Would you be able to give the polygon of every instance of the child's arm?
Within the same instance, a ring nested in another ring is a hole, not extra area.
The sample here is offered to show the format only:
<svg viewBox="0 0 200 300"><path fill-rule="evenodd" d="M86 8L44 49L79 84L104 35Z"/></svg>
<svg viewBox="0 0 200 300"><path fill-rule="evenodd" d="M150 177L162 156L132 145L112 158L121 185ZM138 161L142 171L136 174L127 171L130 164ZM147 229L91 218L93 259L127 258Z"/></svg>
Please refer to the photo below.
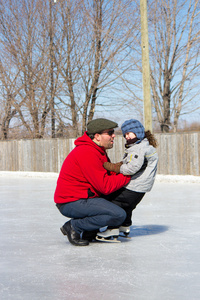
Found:
<svg viewBox="0 0 200 300"><path fill-rule="evenodd" d="M139 151L130 153L123 161L124 162L114 163L107 162L103 165L106 170L118 173L122 173L124 175L133 175L138 172L141 168L146 168L147 162L145 162L144 152L143 152L141 148Z"/></svg>
<svg viewBox="0 0 200 300"><path fill-rule="evenodd" d="M144 167L145 169L146 165L145 160L145 155L144 151L141 150L143 149L139 149L139 151L133 152L128 155L123 161L123 165L120 168L120 173L122 173L124 175L133 175L139 171L140 169ZM144 166L145 163L145 167Z"/></svg>

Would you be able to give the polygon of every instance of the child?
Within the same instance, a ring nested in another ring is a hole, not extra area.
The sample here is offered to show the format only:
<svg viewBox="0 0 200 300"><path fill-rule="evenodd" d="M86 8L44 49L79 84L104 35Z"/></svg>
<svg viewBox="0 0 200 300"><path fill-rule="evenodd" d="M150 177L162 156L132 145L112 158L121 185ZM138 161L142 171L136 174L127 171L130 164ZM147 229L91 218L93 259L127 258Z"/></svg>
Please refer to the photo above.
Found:
<svg viewBox="0 0 200 300"><path fill-rule="evenodd" d="M109 195L107 199L121 207L127 212L127 216L124 222L119 229L115 229L108 227L107 230L97 234L101 238L107 238L111 236L118 236L120 231L127 235L128 235L130 231L132 212L145 195L145 193L150 191L154 183L156 172L157 171L158 155L156 151L157 143L155 138L150 131L145 131L144 126L137 120L131 119L123 122L121 129L126 140L124 157L122 162L114 164L108 162L104 163L104 168L109 171L113 171L117 173L121 173L125 175L132 175L131 180L126 186L115 192Z"/></svg>

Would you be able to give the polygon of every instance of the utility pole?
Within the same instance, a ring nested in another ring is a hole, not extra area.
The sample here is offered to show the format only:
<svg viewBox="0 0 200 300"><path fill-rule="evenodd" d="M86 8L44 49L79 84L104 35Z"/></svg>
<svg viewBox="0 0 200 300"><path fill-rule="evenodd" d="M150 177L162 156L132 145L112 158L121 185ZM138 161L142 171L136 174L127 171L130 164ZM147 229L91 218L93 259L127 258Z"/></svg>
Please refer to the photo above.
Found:
<svg viewBox="0 0 200 300"><path fill-rule="evenodd" d="M152 132L152 112L151 99L150 78L149 54L148 28L147 9L147 0L140 0L140 5L141 25L141 38L142 58L142 68L143 88L143 92L144 112L144 124L145 130L151 130Z"/></svg>
<svg viewBox="0 0 200 300"><path fill-rule="evenodd" d="M52 11L52 0L50 0L49 4L50 10L50 31L50 46L49 50L50 58L50 100L51 118L51 134L52 138L55 138L55 117L54 98L54 65L53 46L53 30ZM55 0L54 0L54 4L55 2Z"/></svg>

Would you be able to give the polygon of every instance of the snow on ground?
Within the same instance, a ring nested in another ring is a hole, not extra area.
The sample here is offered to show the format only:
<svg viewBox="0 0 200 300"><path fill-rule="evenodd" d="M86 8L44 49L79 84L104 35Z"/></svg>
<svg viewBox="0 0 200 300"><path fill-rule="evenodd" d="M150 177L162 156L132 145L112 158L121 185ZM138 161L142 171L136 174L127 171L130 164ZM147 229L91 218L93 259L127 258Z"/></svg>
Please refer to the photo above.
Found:
<svg viewBox="0 0 200 300"><path fill-rule="evenodd" d="M53 202L53 197L58 173L15 172L0 172L0 280L0 300L7 300L86 300L200 300L199 280L200 276L200 258L199 254L200 242L200 194L199 177L191 176L174 176L158 175L154 186L151 192L146 194L144 198L133 213L133 224L131 228L130 239L120 238L121 243L113 244L94 242L86 247L76 247L70 244L66 237L62 235L59 229L67 219L59 213Z"/></svg>
<svg viewBox="0 0 200 300"><path fill-rule="evenodd" d="M178 183L176 182L185 183L199 183L200 185L200 176L184 175L164 175L158 174L156 177L156 181L159 182L163 182ZM47 172L26 172L18 171L14 172L8 171L0 171L0 177L3 176L3 177L7 176L12 177L24 177L43 178L58 178L59 173Z"/></svg>

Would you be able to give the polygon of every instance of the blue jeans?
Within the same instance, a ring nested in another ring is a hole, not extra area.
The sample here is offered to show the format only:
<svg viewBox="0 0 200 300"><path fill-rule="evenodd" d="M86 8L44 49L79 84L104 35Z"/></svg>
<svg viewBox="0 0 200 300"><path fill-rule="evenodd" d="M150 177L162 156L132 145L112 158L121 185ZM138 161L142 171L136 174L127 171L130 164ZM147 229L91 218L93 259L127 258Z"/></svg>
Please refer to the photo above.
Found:
<svg viewBox="0 0 200 300"><path fill-rule="evenodd" d="M72 217L71 224L76 232L80 234L84 231L89 231L96 230L102 227L109 226L119 227L122 224L126 217L126 213L123 209L116 205L103 198L90 198L88 199L82 199L62 205L59 210L60 210L61 214L71 219Z"/></svg>

